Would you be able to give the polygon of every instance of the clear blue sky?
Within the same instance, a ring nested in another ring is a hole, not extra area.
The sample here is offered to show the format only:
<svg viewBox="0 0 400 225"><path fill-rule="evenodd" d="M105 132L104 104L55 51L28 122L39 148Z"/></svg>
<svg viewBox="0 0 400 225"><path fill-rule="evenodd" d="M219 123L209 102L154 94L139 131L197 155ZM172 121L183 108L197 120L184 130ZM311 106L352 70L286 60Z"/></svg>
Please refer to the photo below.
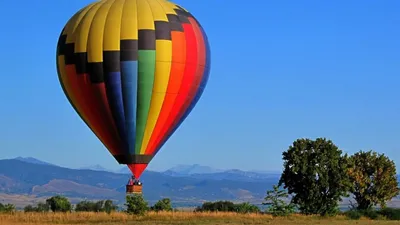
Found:
<svg viewBox="0 0 400 225"><path fill-rule="evenodd" d="M305 137L311 138L324 137L332 139L340 148L349 153L371 149L387 154L400 166L400 64L400 1L353 0L319 1L277 1L253 0L249 1L201 0L176 0L175 2L192 12L203 25L208 35L212 53L212 66L209 83L196 108L150 164L149 169L160 170L179 164L191 164L196 163L221 168L230 168L268 170L280 170L282 166L281 154L295 139ZM66 99L58 82L55 60L55 52L59 33L70 16L91 1L85 0L27 1L0 1L1 15L0 55L1 71L0 93L2 105L0 111L0 158L30 156L64 166L75 167L97 164L113 169L120 167L77 115Z"/></svg>

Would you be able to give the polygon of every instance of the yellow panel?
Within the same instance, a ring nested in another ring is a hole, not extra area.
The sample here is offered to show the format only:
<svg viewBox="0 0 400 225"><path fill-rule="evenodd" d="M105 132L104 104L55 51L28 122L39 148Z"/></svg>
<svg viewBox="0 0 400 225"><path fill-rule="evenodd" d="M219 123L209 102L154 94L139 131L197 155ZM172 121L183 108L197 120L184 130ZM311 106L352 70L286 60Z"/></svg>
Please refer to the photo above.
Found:
<svg viewBox="0 0 400 225"><path fill-rule="evenodd" d="M147 0L138 0L137 2L137 6L138 18L137 16L138 24L138 30L145 29L155 30L154 24L154 20L153 18L151 9L149 4Z"/></svg>
<svg viewBox="0 0 400 225"><path fill-rule="evenodd" d="M141 147L140 154L144 154L156 124L158 118L161 111L162 107L165 97L168 85L170 75L172 55L172 42L168 40L156 40L156 59L155 78L152 95L150 108L148 116L144 135Z"/></svg>
<svg viewBox="0 0 400 225"><path fill-rule="evenodd" d="M96 2L93 7L89 10L82 20L78 27L77 27L75 35L76 39L75 40L75 53L82 53L87 51L87 45L89 32L91 24L96 13L98 9L102 6L104 2L100 1L102 2Z"/></svg>
<svg viewBox="0 0 400 225"><path fill-rule="evenodd" d="M170 40L156 40L156 61L167 62L172 61L172 41Z"/></svg>
<svg viewBox="0 0 400 225"><path fill-rule="evenodd" d="M67 34L70 29L71 25L71 21L75 20L75 18L85 9L82 9L77 12L70 18L69 19L65 25L65 26L64 30L62 34L65 35Z"/></svg>
<svg viewBox="0 0 400 225"><path fill-rule="evenodd" d="M167 21L168 23L168 19L164 10L162 6L158 1L154 0L149 0L148 2L150 6L153 16L154 21Z"/></svg>
<svg viewBox="0 0 400 225"><path fill-rule="evenodd" d="M64 35L68 35L67 36L68 39L68 36L72 36L72 31L73 25L74 25L77 18L79 17L80 13L81 12L79 12L75 14L70 18L65 26L65 28L63 32Z"/></svg>
<svg viewBox="0 0 400 225"><path fill-rule="evenodd" d="M163 0L155 0L157 1L161 4L163 8L165 13L168 14L170 14L177 15L175 11L174 11L172 6L167 1Z"/></svg>
<svg viewBox="0 0 400 225"><path fill-rule="evenodd" d="M87 52L88 62L102 62L103 58L103 41L104 27L107 16L108 13L111 6L114 2L114 0L108 0L110 1L105 1L103 5L99 8L93 19L90 29L88 39Z"/></svg>
<svg viewBox="0 0 400 225"><path fill-rule="evenodd" d="M105 23L104 32L103 47L105 51L109 51L113 50L117 51L120 50L120 37L121 21L123 9L124 4L125 0L115 0L114 4L111 7L107 15L106 21Z"/></svg>
<svg viewBox="0 0 400 225"><path fill-rule="evenodd" d="M137 25L138 27L137 20L137 7L136 0L127 0L124 5L121 22L121 30L120 39L123 40L129 39L132 40L138 40L138 36Z"/></svg>
<svg viewBox="0 0 400 225"><path fill-rule="evenodd" d="M86 14L93 6L96 3L93 3L87 6L82 10L80 12L78 15L78 16L74 22L75 23L71 23L71 28L70 32L72 32L71 41L67 36L67 43L71 43L75 42L75 35L76 29L79 25L81 23L82 19Z"/></svg>
<svg viewBox="0 0 400 225"><path fill-rule="evenodd" d="M180 9L176 6L177 5L171 2L167 1L166 0L166 4L168 4L170 8L171 7L173 9Z"/></svg>
<svg viewBox="0 0 400 225"><path fill-rule="evenodd" d="M93 7L94 3L92 3L83 9L79 11L79 13L75 15L74 16L68 23L67 38L66 43L74 43L75 41L75 35L76 29L80 23L82 19L91 8Z"/></svg>

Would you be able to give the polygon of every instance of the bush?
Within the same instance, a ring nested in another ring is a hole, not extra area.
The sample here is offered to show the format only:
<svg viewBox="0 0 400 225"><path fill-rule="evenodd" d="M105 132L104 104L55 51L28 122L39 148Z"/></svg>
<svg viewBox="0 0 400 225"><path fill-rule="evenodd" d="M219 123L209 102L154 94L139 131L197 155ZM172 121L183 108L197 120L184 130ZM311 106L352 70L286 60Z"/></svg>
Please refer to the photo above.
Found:
<svg viewBox="0 0 400 225"><path fill-rule="evenodd" d="M15 205L11 204L5 204L5 205L1 203L0 204L0 213L13 213L15 210Z"/></svg>
<svg viewBox="0 0 400 225"><path fill-rule="evenodd" d="M216 202L207 202L203 203L203 205L196 208L194 212L228 212L249 213L256 213L260 212L259 208L256 206L249 203L245 203L235 204L233 202L227 201L218 201Z"/></svg>
<svg viewBox="0 0 400 225"><path fill-rule="evenodd" d="M203 212L207 211L212 212L234 212L236 208L234 203L229 201L219 201L215 202L205 202L201 207L197 207L195 211Z"/></svg>
<svg viewBox="0 0 400 225"><path fill-rule="evenodd" d="M39 202L41 203L38 203L36 207L32 206L33 205L28 205L24 207L24 212L48 212L50 209L49 205L45 203Z"/></svg>
<svg viewBox="0 0 400 225"><path fill-rule="evenodd" d="M100 212L101 210L101 205L97 204L99 202L84 201L82 201L78 203L75 208L75 211L80 212Z"/></svg>
<svg viewBox="0 0 400 225"><path fill-rule="evenodd" d="M352 208L352 209L344 213L349 219L359 219L363 216L373 220L380 220L388 218L392 215L390 210L383 212L383 210L378 211L374 209L365 209L361 210L356 208ZM394 211L397 209L393 209ZM399 208L399 212L400 214L400 210Z"/></svg>
<svg viewBox="0 0 400 225"><path fill-rule="evenodd" d="M62 196L58 195L57 195L46 200L46 202L50 207L50 209L54 212L69 212L72 210L72 206L68 199Z"/></svg>
<svg viewBox="0 0 400 225"><path fill-rule="evenodd" d="M151 210L158 212L159 211L172 211L173 209L171 204L171 200L169 198L166 198L159 200L155 205L151 207Z"/></svg>
<svg viewBox="0 0 400 225"><path fill-rule="evenodd" d="M370 219L375 220L379 218L379 215L377 211L373 209L368 209L364 210L359 210L363 216L364 216Z"/></svg>
<svg viewBox="0 0 400 225"><path fill-rule="evenodd" d="M112 200L105 200L107 201L102 200L100 201L95 202L87 201L83 201L79 202L76 206L75 211L80 212L104 212L111 213L112 211L116 211L118 207L117 206L113 204Z"/></svg>
<svg viewBox="0 0 400 225"><path fill-rule="evenodd" d="M384 208L379 211L379 214L386 217L387 219L392 220L400 220L400 208Z"/></svg>
<svg viewBox="0 0 400 225"><path fill-rule="evenodd" d="M126 199L127 213L131 214L140 215L144 215L148 210L148 203L146 202L141 194L132 194L134 195L130 195L126 196Z"/></svg>
<svg viewBox="0 0 400 225"><path fill-rule="evenodd" d="M107 200L104 202L103 211L107 212L105 213L110 213L117 210L118 208L118 206L114 204L112 200Z"/></svg>
<svg viewBox="0 0 400 225"><path fill-rule="evenodd" d="M247 203L236 204L235 207L236 208L235 211L239 213L259 213L260 211L260 209L256 206L246 202Z"/></svg>
<svg viewBox="0 0 400 225"><path fill-rule="evenodd" d="M363 217L362 213L355 209L352 209L346 212L345 213L346 217L348 217L348 218L353 220L357 220L361 218L362 215Z"/></svg>
<svg viewBox="0 0 400 225"><path fill-rule="evenodd" d="M288 193L284 190L279 190L279 186L277 185L273 185L273 190L269 190L267 191L267 195L264 199L267 201L261 204L270 206L266 211L270 213L274 216L287 216L295 211L295 205L291 202L288 204L283 201L282 198L288 198Z"/></svg>

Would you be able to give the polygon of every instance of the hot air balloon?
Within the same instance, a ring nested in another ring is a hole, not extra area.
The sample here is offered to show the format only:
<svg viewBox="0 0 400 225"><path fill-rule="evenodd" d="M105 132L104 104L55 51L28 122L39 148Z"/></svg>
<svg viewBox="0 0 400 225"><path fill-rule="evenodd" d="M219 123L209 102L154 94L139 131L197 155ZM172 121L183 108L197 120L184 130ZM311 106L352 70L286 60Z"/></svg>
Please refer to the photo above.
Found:
<svg viewBox="0 0 400 225"><path fill-rule="evenodd" d="M90 4L80 10L69 19L62 31L57 44L57 72L62 89L70 103L80 117L104 145L119 164L126 164L131 171L136 184L148 164L190 113L201 97L209 77L210 65L210 52L208 40L205 31L196 18L184 8L166 0L101 0Z"/></svg>

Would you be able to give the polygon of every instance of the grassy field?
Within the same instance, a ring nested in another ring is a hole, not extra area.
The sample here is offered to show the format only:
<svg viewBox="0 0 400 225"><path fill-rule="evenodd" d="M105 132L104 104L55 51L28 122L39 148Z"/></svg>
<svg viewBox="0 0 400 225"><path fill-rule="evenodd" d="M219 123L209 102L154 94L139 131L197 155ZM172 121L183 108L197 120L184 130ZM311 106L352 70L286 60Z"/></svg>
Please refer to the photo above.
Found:
<svg viewBox="0 0 400 225"><path fill-rule="evenodd" d="M148 215L140 217L128 215L124 213L113 213L109 215L104 213L70 213L66 214L60 213L25 213L20 212L13 214L0 214L0 225L7 225L11 224L20 225L30 225L75 224L84 224L119 225L126 224L131 225L173 224L186 225L190 224L201 225L218 225L227 224L231 225L248 224L288 225L344 225L348 224L367 225L380 225L399 224L399 221L381 221L364 219L356 220L349 220L343 216L339 216L331 218L323 218L315 216L309 216L295 215L285 218L273 218L268 215L257 215L253 214L247 215L231 213L194 213L190 212L160 213L149 213Z"/></svg>

